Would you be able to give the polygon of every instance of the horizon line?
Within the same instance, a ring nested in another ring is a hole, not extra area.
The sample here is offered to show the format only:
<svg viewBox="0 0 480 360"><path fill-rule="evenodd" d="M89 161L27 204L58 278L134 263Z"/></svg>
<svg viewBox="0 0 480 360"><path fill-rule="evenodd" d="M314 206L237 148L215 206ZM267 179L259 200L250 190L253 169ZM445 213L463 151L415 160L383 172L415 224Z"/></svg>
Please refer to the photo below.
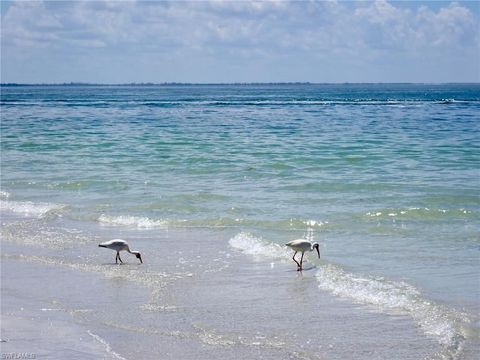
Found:
<svg viewBox="0 0 480 360"><path fill-rule="evenodd" d="M28 83L6 82L0 83L0 87L27 86L107 86L105 87L112 86L213 86L217 85L227 86L235 85L239 86L264 85L478 85L480 82L309 82L293 81L291 82L204 82L161 82L157 83L153 82L140 82L118 83L101 83L79 82L44 83Z"/></svg>

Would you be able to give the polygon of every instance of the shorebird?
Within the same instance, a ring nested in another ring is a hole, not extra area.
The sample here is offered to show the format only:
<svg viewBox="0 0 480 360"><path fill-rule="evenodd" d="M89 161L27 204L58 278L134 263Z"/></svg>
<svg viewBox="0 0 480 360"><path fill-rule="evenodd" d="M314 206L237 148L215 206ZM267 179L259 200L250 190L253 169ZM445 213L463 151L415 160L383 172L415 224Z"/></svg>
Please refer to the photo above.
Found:
<svg viewBox="0 0 480 360"><path fill-rule="evenodd" d="M295 262L297 265L297 271L302 271L303 260L304 254L307 251L313 251L315 248L316 250L320 259L319 243L311 243L310 241L302 239L296 239L298 240L293 240L285 244L287 246L293 249L295 252L292 258ZM302 252L300 263L299 264L295 258L295 254L296 256L297 252Z"/></svg>
<svg viewBox="0 0 480 360"><path fill-rule="evenodd" d="M116 257L116 264L118 264L118 259L122 264L123 262L120 257L120 251L126 251L136 256L140 261L140 263L143 263L140 252L136 251L131 251L128 244L125 240L119 239L114 239L102 243L97 246L111 249L117 252Z"/></svg>

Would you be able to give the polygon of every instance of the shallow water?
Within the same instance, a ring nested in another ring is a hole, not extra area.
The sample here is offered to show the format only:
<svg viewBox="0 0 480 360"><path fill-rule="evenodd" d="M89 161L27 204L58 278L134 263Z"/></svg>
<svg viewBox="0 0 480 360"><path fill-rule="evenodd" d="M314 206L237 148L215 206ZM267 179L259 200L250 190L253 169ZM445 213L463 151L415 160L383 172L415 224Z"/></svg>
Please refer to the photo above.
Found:
<svg viewBox="0 0 480 360"><path fill-rule="evenodd" d="M97 246L95 242L81 246L67 242L63 251L42 245L22 245L20 236L14 242L7 238L2 247L2 296L9 300L3 302L2 313L22 318L27 311L36 324L46 324L59 318L64 321L72 338L84 337L75 347L85 348L84 340L91 340L90 333L100 337L111 350L104 352L112 358L137 358L156 359L161 353L163 358L240 358L345 359L355 353L355 358L381 359L385 358L414 359L436 353L441 348L435 336L425 336L408 313L386 314L380 309L340 300L326 291L319 290L318 268L308 263L303 274L297 273L286 258L249 259L230 245L217 230L174 230L153 242L151 231L137 231L132 242L136 248L150 248L142 266L132 257L123 254L124 266L115 265L112 251L90 252ZM55 345L56 337L49 333L36 333L43 345L40 349L57 348L58 353L67 355L68 344ZM8 340L5 346L25 345L8 326L1 331ZM58 239L63 238L62 231L42 227L34 232L45 232ZM49 357L48 351L40 352L37 348L35 353ZM186 248L174 246L180 240ZM151 257L160 252L163 256Z"/></svg>
<svg viewBox="0 0 480 360"><path fill-rule="evenodd" d="M219 356L238 348L239 358L252 356L306 358L472 358L478 344L480 299L479 238L479 139L480 87L476 85L280 85L230 86L76 87L1 87L1 138L2 284L7 272L17 269L20 283L27 281L21 274L37 268L49 273L58 267L73 273L80 289L89 288L81 273L97 281L103 305L115 301L102 287L111 287L121 281L123 299L116 310L100 311L87 294L75 298L66 294L62 302L73 308L86 306L92 311L69 320L94 334L86 336L105 351L105 343L119 356L127 358L139 355L128 347L134 339L144 345L143 358L154 358L160 351L183 352L184 358ZM110 267L114 254L95 247L102 239L123 237L142 250L146 266ZM298 276L283 243L300 236L320 242L322 260L309 259L310 270ZM309 318L288 310L299 306L323 309ZM46 290L42 287L30 296L38 303ZM69 276L59 276L59 285ZM49 296L58 297L54 289Z"/></svg>

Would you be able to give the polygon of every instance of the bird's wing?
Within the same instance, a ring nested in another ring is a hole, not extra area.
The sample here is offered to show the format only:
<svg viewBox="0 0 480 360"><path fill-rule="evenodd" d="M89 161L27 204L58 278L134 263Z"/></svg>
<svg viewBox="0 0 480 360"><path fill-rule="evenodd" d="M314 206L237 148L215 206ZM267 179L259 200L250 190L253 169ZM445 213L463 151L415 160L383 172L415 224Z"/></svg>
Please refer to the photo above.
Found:
<svg viewBox="0 0 480 360"><path fill-rule="evenodd" d="M285 244L286 246L293 247L297 247L303 245L307 243L310 243L306 240L302 239L295 239L297 240L293 240Z"/></svg>
<svg viewBox="0 0 480 360"><path fill-rule="evenodd" d="M113 239L108 241L107 241L100 244L100 245L107 246L123 246L127 244L125 240L119 239Z"/></svg>

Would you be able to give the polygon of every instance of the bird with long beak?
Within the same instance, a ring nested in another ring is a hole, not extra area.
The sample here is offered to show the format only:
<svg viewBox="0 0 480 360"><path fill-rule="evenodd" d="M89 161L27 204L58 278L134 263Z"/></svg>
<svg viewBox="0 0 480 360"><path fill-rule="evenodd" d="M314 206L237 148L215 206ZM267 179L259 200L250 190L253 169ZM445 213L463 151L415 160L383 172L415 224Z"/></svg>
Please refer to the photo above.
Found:
<svg viewBox="0 0 480 360"><path fill-rule="evenodd" d="M127 251L127 252L136 256L136 258L140 260L140 263L143 263L140 252L136 251L131 251L128 244L125 240L119 239L114 239L102 243L97 246L101 247L111 249L117 252L116 257L116 264L118 264L118 259L123 265L123 262L120 257L120 251Z"/></svg>
<svg viewBox="0 0 480 360"><path fill-rule="evenodd" d="M297 265L297 271L302 271L304 253L307 251L311 251L316 250L318 255L318 258L320 258L320 254L319 245L318 243L311 243L310 241L302 239L296 239L298 240L293 240L285 244L287 246L293 249L295 252L292 258L293 260ZM296 256L297 252L301 252L302 253L300 261L300 264L295 258L295 254Z"/></svg>

